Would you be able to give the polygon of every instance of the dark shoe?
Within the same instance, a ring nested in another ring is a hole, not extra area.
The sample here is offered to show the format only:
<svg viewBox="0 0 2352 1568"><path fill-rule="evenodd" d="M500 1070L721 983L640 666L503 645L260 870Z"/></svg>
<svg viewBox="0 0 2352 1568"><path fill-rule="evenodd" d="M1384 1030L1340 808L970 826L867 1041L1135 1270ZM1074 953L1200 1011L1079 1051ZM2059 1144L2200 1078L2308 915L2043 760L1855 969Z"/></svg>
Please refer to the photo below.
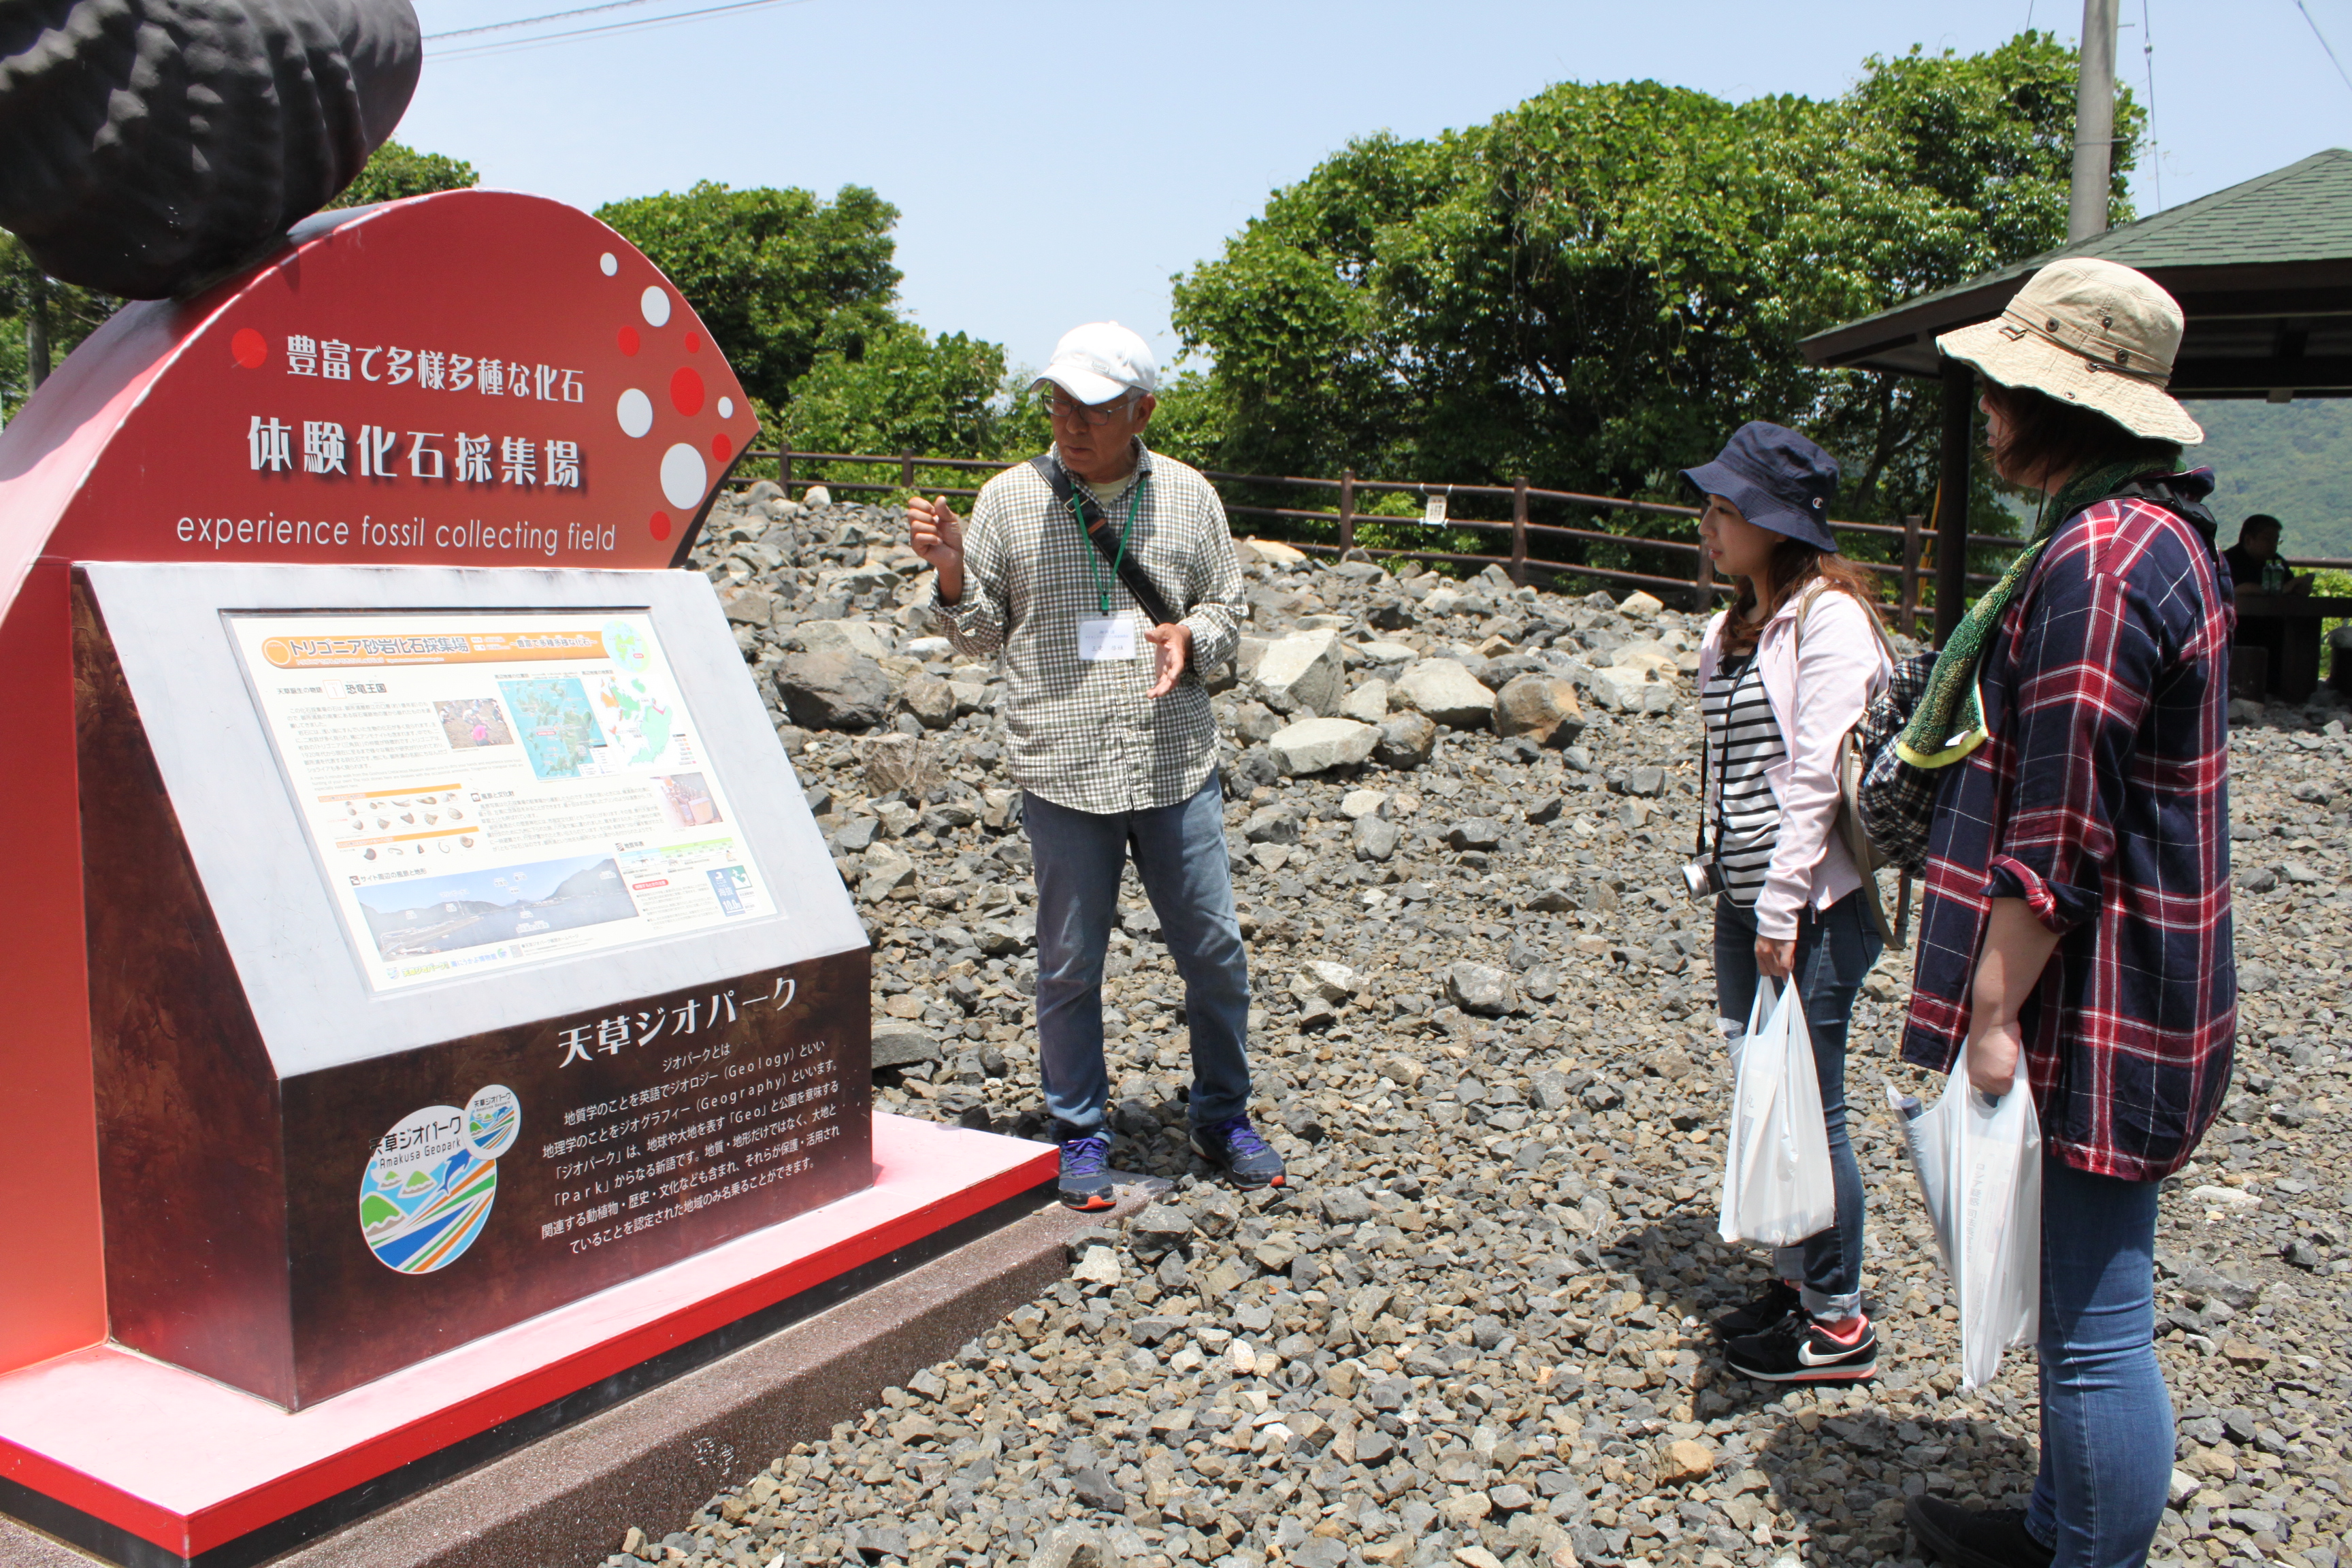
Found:
<svg viewBox="0 0 2352 1568"><path fill-rule="evenodd" d="M1284 1163L1278 1153L1257 1133L1244 1114L1206 1126L1196 1126L1192 1132L1192 1146L1205 1160L1224 1169L1236 1185L1248 1189L1283 1185L1286 1179Z"/></svg>
<svg viewBox="0 0 2352 1568"><path fill-rule="evenodd" d="M1952 1568L2048 1568L2054 1556L2054 1548L2042 1544L2024 1527L2025 1511L2014 1509L1990 1510L1969 1509L1922 1495L1906 1501L1905 1519L1922 1548Z"/></svg>
<svg viewBox="0 0 2352 1568"><path fill-rule="evenodd" d="M1113 1179L1108 1165L1108 1140L1097 1134L1066 1138L1060 1144L1059 1199L1065 1205L1086 1213L1113 1207Z"/></svg>
<svg viewBox="0 0 2352 1568"><path fill-rule="evenodd" d="M1716 1318L1710 1328L1718 1341L1726 1342L1763 1332L1802 1309L1801 1289L1775 1278L1762 1292L1746 1305Z"/></svg>
<svg viewBox="0 0 2352 1568"><path fill-rule="evenodd" d="M1828 1334L1806 1314L1799 1311L1762 1332L1730 1341L1725 1347L1727 1361L1735 1371L1753 1379L1779 1383L1846 1384L1867 1380L1875 1374L1875 1327L1865 1318L1858 1341L1848 1344Z"/></svg>

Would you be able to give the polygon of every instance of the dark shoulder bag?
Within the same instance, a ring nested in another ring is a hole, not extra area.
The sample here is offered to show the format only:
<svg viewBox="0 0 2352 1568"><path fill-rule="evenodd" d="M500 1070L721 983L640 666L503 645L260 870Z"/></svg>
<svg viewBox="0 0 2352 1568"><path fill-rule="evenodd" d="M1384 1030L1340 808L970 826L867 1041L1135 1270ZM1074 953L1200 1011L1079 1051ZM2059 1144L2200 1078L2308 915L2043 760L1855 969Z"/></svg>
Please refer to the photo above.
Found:
<svg viewBox="0 0 2352 1568"><path fill-rule="evenodd" d="M1907 877L1925 872L1936 800L1943 770L1926 770L1903 760L1894 742L1908 724L1929 683L1937 655L1931 650L1895 659L1887 689L1873 700L1851 733L1862 771L1853 796L1855 811L1873 847L1885 863L1899 868Z"/></svg>

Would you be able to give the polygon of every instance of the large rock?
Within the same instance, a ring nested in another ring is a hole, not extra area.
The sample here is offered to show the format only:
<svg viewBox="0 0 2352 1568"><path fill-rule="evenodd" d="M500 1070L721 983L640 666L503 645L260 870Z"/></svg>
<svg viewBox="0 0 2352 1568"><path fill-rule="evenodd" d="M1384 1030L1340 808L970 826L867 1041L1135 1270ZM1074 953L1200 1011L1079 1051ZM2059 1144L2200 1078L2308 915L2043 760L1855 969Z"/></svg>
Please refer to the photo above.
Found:
<svg viewBox="0 0 2352 1568"><path fill-rule="evenodd" d="M871 623L858 618L803 621L792 629L791 638L807 652L844 652L877 659L891 652L890 641Z"/></svg>
<svg viewBox="0 0 2352 1568"><path fill-rule="evenodd" d="M1295 776L1321 773L1334 768L1359 766L1370 757L1380 739L1380 731L1372 726L1344 718L1310 718L1293 724L1276 733L1267 743L1286 774Z"/></svg>
<svg viewBox="0 0 2352 1568"><path fill-rule="evenodd" d="M881 726L887 718L891 694L887 676L874 658L837 651L790 654L777 668L775 678L778 693L792 721L804 729L856 731Z"/></svg>
<svg viewBox="0 0 2352 1568"><path fill-rule="evenodd" d="M1372 679L1362 683L1349 693L1340 706L1340 715L1364 723L1376 725L1385 721L1390 710L1390 683L1383 679Z"/></svg>
<svg viewBox="0 0 2352 1568"><path fill-rule="evenodd" d="M1419 712L1407 712L1391 718L1380 726L1380 738L1373 751L1374 760L1390 768L1403 771L1418 768L1428 761L1434 748L1438 728L1432 719Z"/></svg>
<svg viewBox="0 0 2352 1568"><path fill-rule="evenodd" d="M1449 1001L1465 1012L1486 1016L1499 1016L1516 1010L1517 1001L1511 975L1507 970L1459 961L1449 967L1444 988Z"/></svg>
<svg viewBox="0 0 2352 1568"><path fill-rule="evenodd" d="M1297 816L1289 807L1278 805L1267 805L1254 811L1243 824L1242 830L1244 841L1253 844L1297 845L1300 840L1301 833Z"/></svg>
<svg viewBox="0 0 2352 1568"><path fill-rule="evenodd" d="M1400 841L1401 830L1395 823L1379 816L1368 816L1357 819L1350 832L1350 844L1358 858L1384 863L1393 856Z"/></svg>
<svg viewBox="0 0 2352 1568"><path fill-rule="evenodd" d="M1639 668L1661 680L1673 681L1679 673L1677 655L1675 650L1655 640L1639 640L1622 645L1612 652L1610 658L1611 668Z"/></svg>
<svg viewBox="0 0 2352 1568"><path fill-rule="evenodd" d="M876 844L865 853L857 893L860 900L870 903L888 900L911 900L919 891L918 869L911 857L893 844Z"/></svg>
<svg viewBox="0 0 2352 1568"><path fill-rule="evenodd" d="M940 1060L940 1044L931 1033L910 1022L877 1018L872 1025L872 1067L877 1069Z"/></svg>
<svg viewBox="0 0 2352 1568"><path fill-rule="evenodd" d="M771 626L778 600L769 591L755 583L729 584L719 589L718 595L724 614L731 624L764 627Z"/></svg>
<svg viewBox="0 0 2352 1568"><path fill-rule="evenodd" d="M1268 641L1250 675L1269 705L1284 712L1336 713L1344 692L1344 660L1338 634L1327 628L1297 633Z"/></svg>
<svg viewBox="0 0 2352 1568"><path fill-rule="evenodd" d="M1633 618L1648 619L1655 617L1664 607L1662 601L1648 592L1637 590L1617 605L1616 608L1621 615Z"/></svg>
<svg viewBox="0 0 2352 1568"><path fill-rule="evenodd" d="M923 797L940 785L940 772L936 755L917 738L895 732L870 737L856 743L856 752L867 789L875 797L898 793L915 797Z"/></svg>
<svg viewBox="0 0 2352 1568"><path fill-rule="evenodd" d="M1494 730L1500 736L1525 736L1545 745L1565 746L1579 737L1586 724L1572 683L1563 679L1525 673L1511 679L1495 695L1491 718Z"/></svg>
<svg viewBox="0 0 2352 1568"><path fill-rule="evenodd" d="M1362 977L1349 966L1329 961L1313 960L1307 962L1294 978L1291 987L1293 995L1301 997L1317 996L1332 1003L1344 1003L1358 994L1363 988Z"/></svg>
<svg viewBox="0 0 2352 1568"><path fill-rule="evenodd" d="M1594 670L1590 689L1598 704L1626 714L1672 712L1675 688L1654 678L1652 671L1637 664L1633 666L1614 665Z"/></svg>
<svg viewBox="0 0 2352 1568"><path fill-rule="evenodd" d="M949 681L919 670L908 677L899 697L904 709L928 730L944 729L953 722L959 711L957 694Z"/></svg>
<svg viewBox="0 0 2352 1568"><path fill-rule="evenodd" d="M1280 566L1297 565L1306 563L1309 558L1306 553L1286 543L1251 537L1235 542L1236 552L1245 563L1254 562Z"/></svg>
<svg viewBox="0 0 2352 1568"><path fill-rule="evenodd" d="M1391 700L1397 705L1418 711L1438 723L1459 730L1484 728L1491 721L1494 696L1461 662L1446 658L1423 658L1408 668L1393 688Z"/></svg>

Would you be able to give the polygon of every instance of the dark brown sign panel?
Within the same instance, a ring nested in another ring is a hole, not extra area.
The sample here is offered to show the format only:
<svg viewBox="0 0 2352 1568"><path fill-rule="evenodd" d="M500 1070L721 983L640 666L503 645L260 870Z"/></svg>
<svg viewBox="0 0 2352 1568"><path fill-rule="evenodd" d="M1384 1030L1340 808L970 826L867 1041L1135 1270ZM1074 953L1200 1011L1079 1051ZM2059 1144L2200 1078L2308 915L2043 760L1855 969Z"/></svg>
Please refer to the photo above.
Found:
<svg viewBox="0 0 2352 1568"><path fill-rule="evenodd" d="M872 1182L867 951L860 951L520 1029L490 1034L290 1079L283 1085L295 1382L305 1403L866 1187Z"/></svg>

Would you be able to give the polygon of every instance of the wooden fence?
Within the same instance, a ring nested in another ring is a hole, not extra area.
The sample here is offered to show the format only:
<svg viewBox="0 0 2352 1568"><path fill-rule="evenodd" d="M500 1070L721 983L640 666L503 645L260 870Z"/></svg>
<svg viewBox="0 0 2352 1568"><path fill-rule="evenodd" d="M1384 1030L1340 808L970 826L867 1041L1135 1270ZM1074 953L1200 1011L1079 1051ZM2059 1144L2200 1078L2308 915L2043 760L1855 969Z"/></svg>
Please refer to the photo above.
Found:
<svg viewBox="0 0 2352 1568"><path fill-rule="evenodd" d="M1221 489L1298 489L1332 498L1330 510L1262 505L1227 498L1228 517L1268 519L1276 525L1265 531L1276 539L1300 523L1328 524L1331 540L1286 540L1310 553L1443 560L1473 567L1501 565L1515 583L1525 584L1537 574L1630 584L1696 609L1726 591L1696 540L1651 538L1531 520L1530 503L1549 503L1578 513L1617 511L1694 521L1697 508L1536 488L1522 478L1507 486L1363 479L1349 469L1337 479L1256 475L1208 470L1204 476ZM819 482L836 492L905 493L914 490L920 469L992 476L1012 465L993 460L920 456L756 450L744 453L745 463L773 462L775 479L788 495ZM1448 502L1443 527L1503 536L1507 551L1487 554L1412 547L1360 547L1355 537L1360 523L1414 527L1415 519L1360 511L1359 498L1372 494L1401 494ZM1917 635L1923 583L1933 582L1935 536L1919 517L1907 517L1901 525L1832 521L1834 532L1886 540L1894 561L1861 563L1869 570L1895 581L1895 624L1907 635ZM1574 549L1597 544L1647 552L1682 565L1680 575L1599 566L1544 552L1553 542ZM795 479L795 463L896 468L898 473L883 481ZM1454 499L1508 504L1509 520L1456 517L1450 509ZM2022 543L2011 537L1969 534L1969 549L2012 554ZM977 486L928 487L929 493L968 498L978 494ZM739 468L730 483L747 486L766 476ZM2352 563L2298 559L2290 564L2341 568ZM1971 587L1992 584L1991 574L1969 573L1965 579Z"/></svg>

